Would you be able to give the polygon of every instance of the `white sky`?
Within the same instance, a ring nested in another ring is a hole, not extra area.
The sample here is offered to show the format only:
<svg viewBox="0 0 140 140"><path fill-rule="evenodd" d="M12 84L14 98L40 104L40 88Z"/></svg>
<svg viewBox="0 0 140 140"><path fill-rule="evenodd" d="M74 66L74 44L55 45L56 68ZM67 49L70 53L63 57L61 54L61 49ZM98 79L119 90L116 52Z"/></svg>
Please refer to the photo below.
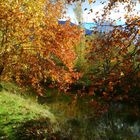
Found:
<svg viewBox="0 0 140 140"><path fill-rule="evenodd" d="M96 2L91 4L92 5L89 5L87 0L86 1L82 3L83 17L83 22L93 23L91 22L93 22L93 18L97 17L95 15L96 12L100 12L98 14L99 18L103 12L103 10L102 12L103 8L107 2L104 4L102 4L99 2L104 0L96 0ZM121 20L116 22L121 23L123 24L125 21L124 17L125 15L126 14L130 15L133 14L132 16L136 15L140 16L140 5L138 2L134 9L136 10L132 12L134 13L126 13L126 11L125 12L124 8L126 5L127 4L122 4L118 3L117 7L113 10L112 9L111 13L109 17L113 20L116 20L120 18L120 19ZM75 15L73 11L74 5L75 4L71 4L73 5L67 6L68 7L67 12L67 18L70 18L72 22L76 23L77 21L75 17ZM89 14L88 14L90 9L93 9L93 12ZM89 9L85 11L84 10L85 8Z"/></svg>

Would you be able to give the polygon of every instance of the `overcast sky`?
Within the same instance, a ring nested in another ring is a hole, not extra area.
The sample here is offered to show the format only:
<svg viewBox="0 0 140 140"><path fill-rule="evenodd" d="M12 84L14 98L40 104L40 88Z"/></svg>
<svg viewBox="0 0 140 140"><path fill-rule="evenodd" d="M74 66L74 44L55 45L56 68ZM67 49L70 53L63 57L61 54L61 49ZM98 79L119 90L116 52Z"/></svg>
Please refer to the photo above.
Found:
<svg viewBox="0 0 140 140"><path fill-rule="evenodd" d="M99 12L98 16L102 16L101 15L103 12L103 7L107 4L107 0L96 0L96 2L91 4L89 4L88 0L84 0L86 1L82 3L83 18L83 22L93 23L91 22L93 22L93 18L97 17L95 15L96 12ZM124 18L125 14L130 14L128 15L133 14L131 13L126 13L124 9L125 4L119 4L119 2L116 9L115 7L115 9L111 11L111 15L108 18L110 17L112 20L117 20L117 24L122 24L126 21L125 20ZM73 9L75 5L76 4L71 4L73 5L67 5L67 18L70 18L72 22L77 23L77 22ZM139 15L140 17L140 4L137 4L135 7L136 10L133 13L135 15ZM90 11L90 14L88 14L90 9L94 9L93 10L92 14ZM101 4L100 2L102 1L106 1L105 4ZM85 11L84 10L85 8L89 9ZM120 18L122 19L118 20L116 19Z"/></svg>

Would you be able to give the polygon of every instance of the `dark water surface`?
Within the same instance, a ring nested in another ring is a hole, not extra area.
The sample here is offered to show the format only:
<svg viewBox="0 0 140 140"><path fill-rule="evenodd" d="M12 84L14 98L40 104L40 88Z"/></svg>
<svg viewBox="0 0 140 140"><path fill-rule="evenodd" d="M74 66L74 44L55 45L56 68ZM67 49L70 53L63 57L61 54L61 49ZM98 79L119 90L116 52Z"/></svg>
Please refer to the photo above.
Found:
<svg viewBox="0 0 140 140"><path fill-rule="evenodd" d="M55 114L58 119L59 132L57 132L65 137L65 139L72 140L140 140L140 103L138 102L134 103L112 102L106 103L109 107L107 111L103 112L99 115L97 115L98 113L96 107L88 105L87 101L83 103L79 102L73 105L73 104L66 102L62 100L55 100L55 102L51 101L53 102L45 103L50 106L50 110Z"/></svg>

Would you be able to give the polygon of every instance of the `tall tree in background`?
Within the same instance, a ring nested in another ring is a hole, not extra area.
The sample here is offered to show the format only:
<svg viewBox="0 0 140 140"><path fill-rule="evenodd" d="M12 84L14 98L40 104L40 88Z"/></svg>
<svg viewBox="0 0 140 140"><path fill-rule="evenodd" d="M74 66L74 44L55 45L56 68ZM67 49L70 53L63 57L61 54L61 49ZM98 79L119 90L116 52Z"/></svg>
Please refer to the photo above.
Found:
<svg viewBox="0 0 140 140"><path fill-rule="evenodd" d="M75 6L73 10L77 21L80 26L82 25L83 21L83 16L82 5L80 1L76 1L78 2L75 2Z"/></svg>
<svg viewBox="0 0 140 140"><path fill-rule="evenodd" d="M77 68L81 70L83 65L84 60L85 61L84 57L85 51L85 46L84 41L85 43L85 38L84 34L85 33L81 34L81 38L80 41L81 39L80 43L76 48L76 52L78 56L77 63ZM75 6L73 10L77 21L78 23L79 28L82 29L83 27L82 28L83 24L83 16L82 5L81 1L76 1L75 4Z"/></svg>

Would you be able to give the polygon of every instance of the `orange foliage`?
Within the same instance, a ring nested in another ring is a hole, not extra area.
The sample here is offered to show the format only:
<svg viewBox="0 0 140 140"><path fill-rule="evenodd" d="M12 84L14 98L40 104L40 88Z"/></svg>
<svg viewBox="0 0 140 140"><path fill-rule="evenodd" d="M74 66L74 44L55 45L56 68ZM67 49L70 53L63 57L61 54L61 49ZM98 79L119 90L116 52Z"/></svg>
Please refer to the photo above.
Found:
<svg viewBox="0 0 140 140"><path fill-rule="evenodd" d="M12 0L11 1L5 0L0 1L0 18L1 22L0 26L1 42L0 52L1 64L4 68L1 77L4 80L15 80L18 84L26 86L32 86L36 90L38 94L43 94L43 88L40 83L46 83L49 79L57 86L61 88L65 87L79 77L79 74L73 71L74 64L76 56L74 50L74 46L79 43L80 39L80 33L79 29L75 26L70 26L69 21L64 25L59 25L58 20L62 15L63 6L62 2L59 1L53 4L49 1L43 0L38 1L36 0L30 1L22 0L18 1Z"/></svg>
<svg viewBox="0 0 140 140"><path fill-rule="evenodd" d="M133 94L138 93L138 92L140 88L140 79L139 75L140 67L140 63L138 59L139 57L139 29L140 27L139 22L139 18L137 17L128 20L125 27L116 26L112 32L111 33L97 34L97 37L93 39L92 44L89 51L88 56L87 56L89 64L93 66L93 70L90 72L92 84L96 90L93 92L97 93L101 93L104 98L108 99L109 95L113 97L119 94L123 94L121 96L121 100L124 99L128 99L128 94Z"/></svg>

